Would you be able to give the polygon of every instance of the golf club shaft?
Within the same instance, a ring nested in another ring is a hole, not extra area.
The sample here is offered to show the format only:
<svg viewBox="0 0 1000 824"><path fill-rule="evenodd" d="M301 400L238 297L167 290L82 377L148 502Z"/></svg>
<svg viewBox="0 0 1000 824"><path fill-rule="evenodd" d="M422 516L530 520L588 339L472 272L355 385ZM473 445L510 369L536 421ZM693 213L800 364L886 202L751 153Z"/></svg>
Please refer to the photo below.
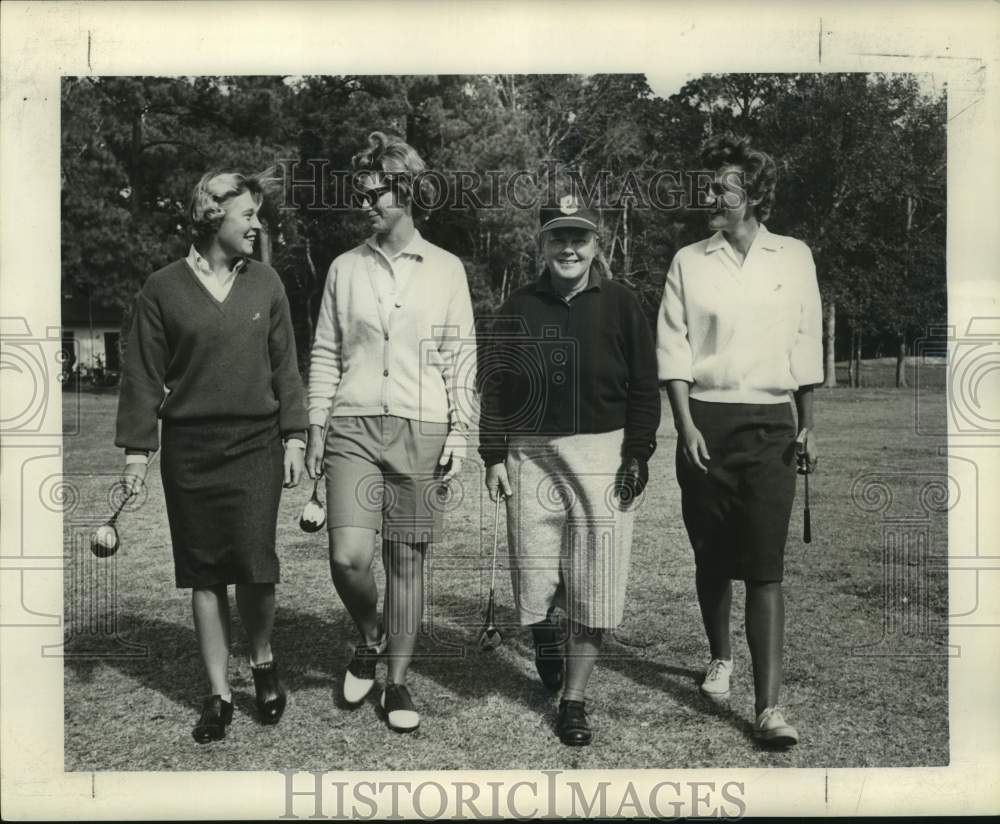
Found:
<svg viewBox="0 0 1000 824"><path fill-rule="evenodd" d="M130 490L120 503L107 523L112 526L113 526L126 505L137 493Z"/></svg>
<svg viewBox="0 0 1000 824"><path fill-rule="evenodd" d="M492 558L491 583L490 591L492 596L494 590L495 584L496 562L498 545L499 529L499 522L501 499L501 494L498 489L498 494L495 511L494 536Z"/></svg>
<svg viewBox="0 0 1000 824"><path fill-rule="evenodd" d="M809 496L809 476L808 473L804 475L805 481L805 502L803 528L803 540L806 544L811 542L811 522Z"/></svg>

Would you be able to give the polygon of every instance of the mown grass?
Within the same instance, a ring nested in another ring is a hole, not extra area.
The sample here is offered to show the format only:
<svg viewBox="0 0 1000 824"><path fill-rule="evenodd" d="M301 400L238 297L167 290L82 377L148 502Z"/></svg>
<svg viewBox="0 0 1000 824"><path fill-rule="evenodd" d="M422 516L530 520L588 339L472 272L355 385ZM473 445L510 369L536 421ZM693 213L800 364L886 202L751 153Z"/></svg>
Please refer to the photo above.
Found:
<svg viewBox="0 0 1000 824"><path fill-rule="evenodd" d="M707 656L693 586L693 561L683 526L673 466L674 436L668 415L662 424L647 497L637 523L625 622L607 641L588 696L596 742L580 750L561 747L553 732L556 703L542 688L532 666L530 640L516 626L506 562L498 578L499 617L507 640L498 651L483 654L474 645L489 584L492 511L481 495L481 469L471 460L463 468L464 500L448 518L447 539L436 548L429 574L427 622L409 683L424 720L414 736L398 736L387 730L373 699L355 711L340 705L338 685L354 631L330 584L324 534L306 535L297 528L298 515L311 490L306 485L284 495L278 527L283 572L274 645L290 695L290 706L277 728L257 725L244 641L236 613L232 673L238 714L225 742L196 746L189 732L205 687L191 622L189 592L174 589L169 538L158 471L152 471L148 498L119 522L123 546L113 561L95 561L78 541L87 517L67 517L69 567L90 578L67 574L67 633L71 649L121 653L121 640L145 647L145 654L131 657L90 655L65 659L65 764L67 770L424 769L783 767L874 767L937 765L948 763L947 662L938 645L946 641L947 583L944 567L930 566L920 607L928 618L926 629L881 642L883 617L882 515L862 510L851 495L855 480L869 473L892 474L895 504L919 515L917 496L928 475L945 470L936 439L915 434L913 392L875 389L818 391L817 414L822 471L812 478L813 543L801 543L801 492L795 508L786 558L786 682L782 703L803 737L800 746L784 753L760 751L748 737L753 695L741 610L734 608L736 671L729 707L708 705L697 693L697 680ZM115 396L83 394L79 403L82 434L66 439L65 470L79 490L77 511L104 517L108 485L119 469L120 455L112 445ZM946 552L946 525L943 513L928 520L932 553ZM93 590L111 563L116 574L117 597L98 602ZM945 399L941 391L921 397L921 414L943 420ZM108 622L95 629L80 617L96 611ZM890 614L901 615L914 605L888 604Z"/></svg>

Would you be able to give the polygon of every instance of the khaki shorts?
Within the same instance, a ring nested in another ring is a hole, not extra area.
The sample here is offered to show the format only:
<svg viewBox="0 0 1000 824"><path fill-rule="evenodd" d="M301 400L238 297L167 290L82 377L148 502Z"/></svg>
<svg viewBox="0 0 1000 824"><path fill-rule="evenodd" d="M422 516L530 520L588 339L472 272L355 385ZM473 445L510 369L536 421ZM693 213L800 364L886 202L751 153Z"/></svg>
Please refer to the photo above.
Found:
<svg viewBox="0 0 1000 824"><path fill-rule="evenodd" d="M444 512L448 509L449 494L440 481L444 468L438 466L448 429L447 424L421 422L388 415L369 416L332 416L328 422L324 460L327 494L327 529L346 526L369 528L382 533L382 540L412 544L440 541Z"/></svg>

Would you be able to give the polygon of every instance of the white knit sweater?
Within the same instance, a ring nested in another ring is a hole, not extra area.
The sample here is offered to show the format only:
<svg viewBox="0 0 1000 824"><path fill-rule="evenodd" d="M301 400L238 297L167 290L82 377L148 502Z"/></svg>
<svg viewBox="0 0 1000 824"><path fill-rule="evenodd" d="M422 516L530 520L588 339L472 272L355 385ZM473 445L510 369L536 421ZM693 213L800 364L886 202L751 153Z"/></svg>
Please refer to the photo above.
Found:
<svg viewBox="0 0 1000 824"><path fill-rule="evenodd" d="M425 422L448 423L453 430L469 428L475 399L476 350L473 313L465 269L458 257L426 241L418 233L404 251L409 271L393 305L378 280L393 275L393 265L371 239L336 258L328 270L310 361L308 393L309 424L325 425L328 416L375 415L387 414Z"/></svg>

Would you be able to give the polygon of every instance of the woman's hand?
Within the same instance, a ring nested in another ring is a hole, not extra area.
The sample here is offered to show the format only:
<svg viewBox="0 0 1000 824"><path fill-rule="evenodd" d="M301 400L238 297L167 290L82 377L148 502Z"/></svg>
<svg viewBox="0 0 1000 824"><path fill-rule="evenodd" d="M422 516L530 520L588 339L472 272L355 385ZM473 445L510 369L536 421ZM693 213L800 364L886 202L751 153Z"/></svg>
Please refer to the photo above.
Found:
<svg viewBox="0 0 1000 824"><path fill-rule="evenodd" d="M325 445L324 428L318 425L310 425L307 446L304 461L305 469L311 480L319 478L323 470L323 461Z"/></svg>
<svg viewBox="0 0 1000 824"><path fill-rule="evenodd" d="M799 474L810 474L816 471L818 460L818 451L815 433L807 427L803 427L795 440L797 470Z"/></svg>
<svg viewBox="0 0 1000 824"><path fill-rule="evenodd" d="M439 462L439 467L447 469L441 480L446 485L460 473L463 461L466 455L467 447L467 442L463 433L457 430L451 430L447 435Z"/></svg>
<svg viewBox="0 0 1000 824"><path fill-rule="evenodd" d="M305 449L298 443L290 442L285 445L283 462L284 474L284 488L295 488L304 474L304 457Z"/></svg>
<svg viewBox="0 0 1000 824"><path fill-rule="evenodd" d="M148 462L133 462L126 464L122 473L122 477L121 481L127 493L130 495L138 494L143 488L148 469Z"/></svg>
<svg viewBox="0 0 1000 824"><path fill-rule="evenodd" d="M501 462L487 467L485 475L485 483L491 502L496 502L498 499L498 493L508 498L513 494L505 464Z"/></svg>
<svg viewBox="0 0 1000 824"><path fill-rule="evenodd" d="M698 429L692 423L684 426L680 429L678 435L684 457L694 466L704 473L708 472L707 464L711 460L704 438Z"/></svg>

